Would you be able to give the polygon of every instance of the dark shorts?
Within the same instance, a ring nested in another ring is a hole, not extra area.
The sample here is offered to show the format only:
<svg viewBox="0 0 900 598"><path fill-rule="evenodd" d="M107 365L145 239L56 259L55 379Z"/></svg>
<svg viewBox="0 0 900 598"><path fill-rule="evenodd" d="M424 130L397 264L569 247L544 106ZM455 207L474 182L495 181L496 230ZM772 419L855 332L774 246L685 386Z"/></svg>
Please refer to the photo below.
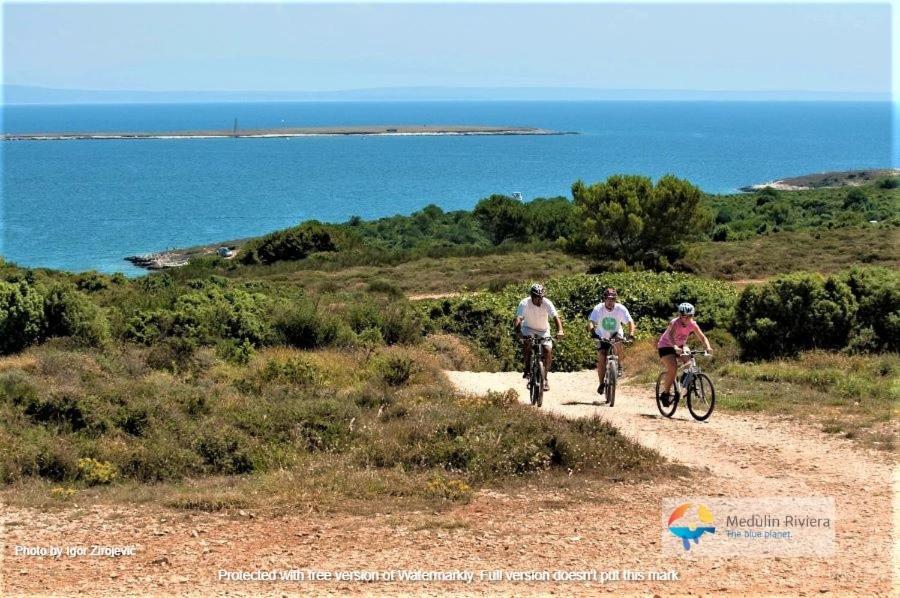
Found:
<svg viewBox="0 0 900 598"><path fill-rule="evenodd" d="M599 351L608 352L612 348L612 344L610 341L613 339L619 338L618 334L614 334L609 340L601 338L595 335L594 339L596 347Z"/></svg>
<svg viewBox="0 0 900 598"><path fill-rule="evenodd" d="M662 348L658 348L658 353L660 358L664 357L668 355L676 355L676 351L675 347L664 347Z"/></svg>

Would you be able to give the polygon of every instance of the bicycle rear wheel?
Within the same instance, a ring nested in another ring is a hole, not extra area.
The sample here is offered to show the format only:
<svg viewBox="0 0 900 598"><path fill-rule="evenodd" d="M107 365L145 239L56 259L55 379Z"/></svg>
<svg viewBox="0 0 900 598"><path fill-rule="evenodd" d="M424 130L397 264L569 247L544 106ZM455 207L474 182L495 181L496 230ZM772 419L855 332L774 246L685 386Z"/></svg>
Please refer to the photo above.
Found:
<svg viewBox="0 0 900 598"><path fill-rule="evenodd" d="M671 418L676 410L677 406L677 402L673 397L669 398L671 402L667 407L663 402L661 398L661 394L664 384L665 372L661 372L658 377L656 384L656 391L655 398L658 409L664 417ZM674 392L674 384L672 389Z"/></svg>
<svg viewBox="0 0 900 598"><path fill-rule="evenodd" d="M605 388L607 402L610 407L614 407L616 393L618 374L618 364L614 361L607 364L607 372L606 376L607 380L606 390Z"/></svg>
<svg viewBox="0 0 900 598"><path fill-rule="evenodd" d="M688 409L693 417L699 421L704 421L710 417L715 405L715 393L713 383L707 375L701 373L695 376L687 392L687 403Z"/></svg>

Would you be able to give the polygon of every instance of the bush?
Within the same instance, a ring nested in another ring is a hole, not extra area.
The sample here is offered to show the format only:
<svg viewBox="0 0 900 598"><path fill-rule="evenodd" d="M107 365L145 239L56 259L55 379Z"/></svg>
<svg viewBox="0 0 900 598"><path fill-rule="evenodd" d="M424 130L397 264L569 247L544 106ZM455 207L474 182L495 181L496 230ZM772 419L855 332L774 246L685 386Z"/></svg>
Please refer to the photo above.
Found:
<svg viewBox="0 0 900 598"><path fill-rule="evenodd" d="M232 340L227 340L221 342L217 347L217 354L224 360L237 365L247 365L255 354L254 346L248 341L244 340L239 342Z"/></svg>
<svg viewBox="0 0 900 598"><path fill-rule="evenodd" d="M841 280L848 285L858 304L852 345L855 350L900 352L900 273L885 268L871 267L855 267L841 276Z"/></svg>
<svg viewBox="0 0 900 598"><path fill-rule="evenodd" d="M275 315L273 327L277 338L281 343L301 349L309 349L336 345L342 347L353 343L353 332L345 322L334 316L319 313L314 305L307 302L303 302L298 305L285 306Z"/></svg>
<svg viewBox="0 0 900 598"><path fill-rule="evenodd" d="M77 466L80 478L89 486L97 485L108 484L115 480L118 474L117 470L114 464L104 461L103 462L90 458L82 458L77 461Z"/></svg>
<svg viewBox="0 0 900 598"><path fill-rule="evenodd" d="M835 349L844 347L847 343L857 310L857 304L849 287L835 277L824 278L816 274L802 273L779 277L763 285L751 285L745 288L739 297L731 330L741 346L743 357L751 359L793 355L802 350L816 348Z"/></svg>
<svg viewBox="0 0 900 598"><path fill-rule="evenodd" d="M55 285L46 293L44 301L45 325L43 336L47 338L57 336L71 336L80 344L88 346L100 346L109 340L110 335L109 324L101 310L86 297L72 288L62 285Z"/></svg>
<svg viewBox="0 0 900 598"><path fill-rule="evenodd" d="M386 308L382 316L381 333L384 340L388 345L401 344L414 344L421 340L424 330L424 325L418 312L407 302L394 302Z"/></svg>
<svg viewBox="0 0 900 598"><path fill-rule="evenodd" d="M414 358L407 354L396 352L389 352L376 358L373 362L373 369L377 376L385 383L390 386L401 386L407 383L417 369L417 364Z"/></svg>
<svg viewBox="0 0 900 598"><path fill-rule="evenodd" d="M43 296L30 284L23 281L15 283L0 281L0 353L6 354L18 351L41 340L46 324L45 320Z"/></svg>
<svg viewBox="0 0 900 598"><path fill-rule="evenodd" d="M319 367L303 356L293 356L287 359L273 359L267 362L263 368L261 374L262 379L267 382L274 382L299 386L309 386L313 387L321 385L325 379L324 374Z"/></svg>
<svg viewBox="0 0 900 598"><path fill-rule="evenodd" d="M195 450L202 459L206 470L211 473L224 474L236 474L252 472L254 468L247 445L247 439L235 430L208 427L195 444Z"/></svg>
<svg viewBox="0 0 900 598"><path fill-rule="evenodd" d="M298 226L269 234L248 243L242 250L239 259L244 264L269 264L284 260L300 260L315 252L332 252L338 250L342 237L341 232L335 227L324 225L315 221L309 221Z"/></svg>
<svg viewBox="0 0 900 598"><path fill-rule="evenodd" d="M493 244L498 245L508 240L522 240L526 234L526 208L520 201L508 196L496 194L481 200L476 204L473 214L490 238Z"/></svg>
<svg viewBox="0 0 900 598"><path fill-rule="evenodd" d="M174 317L171 311L158 309L137 311L126 323L123 333L125 339L149 346L157 342L169 333L173 325Z"/></svg>
<svg viewBox="0 0 900 598"><path fill-rule="evenodd" d="M871 202L867 194L861 189L857 187L853 187L848 191L843 203L843 208L859 211L868 211L872 206Z"/></svg>
<svg viewBox="0 0 900 598"><path fill-rule="evenodd" d="M271 339L272 333L269 317L272 307L272 301L263 293L252 293L238 289L223 291L217 287L213 286L200 291L183 294L176 299L172 313L172 322L170 334L185 338L191 338L203 343L209 343L218 338L229 339L240 342L245 340L255 346L260 346Z"/></svg>

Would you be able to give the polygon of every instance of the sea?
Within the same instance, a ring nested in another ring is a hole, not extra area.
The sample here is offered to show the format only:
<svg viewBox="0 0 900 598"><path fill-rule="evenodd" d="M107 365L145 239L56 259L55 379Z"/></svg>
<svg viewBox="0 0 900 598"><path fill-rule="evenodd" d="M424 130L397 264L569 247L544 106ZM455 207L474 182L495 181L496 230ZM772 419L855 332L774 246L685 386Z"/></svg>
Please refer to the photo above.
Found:
<svg viewBox="0 0 900 598"><path fill-rule="evenodd" d="M0 142L2 173L2 257L23 266L139 275L145 272L122 260L125 256L254 236L311 219L340 223L355 215L367 219L413 212L433 203L446 210L470 209L482 198L495 193L521 193L526 201L537 197L568 196L576 179L592 183L617 173L634 173L656 178L669 173L687 179L708 193L731 193L746 185L815 172L898 166L894 104L873 102L548 102L444 102L428 101L3 106L1 129L8 133L109 132L232 129L236 118L241 129L354 125L487 125L533 127L578 133L558 136L414 136L18 141Z"/></svg>

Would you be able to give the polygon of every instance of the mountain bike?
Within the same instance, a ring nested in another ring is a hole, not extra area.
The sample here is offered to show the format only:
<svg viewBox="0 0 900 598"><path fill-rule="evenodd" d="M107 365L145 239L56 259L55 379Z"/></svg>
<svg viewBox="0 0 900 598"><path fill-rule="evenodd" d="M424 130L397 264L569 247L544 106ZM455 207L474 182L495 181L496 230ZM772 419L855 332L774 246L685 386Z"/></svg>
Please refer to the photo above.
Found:
<svg viewBox="0 0 900 598"><path fill-rule="evenodd" d="M665 372L660 373L656 383L656 404L661 414L669 419L673 416L682 396L685 397L688 409L694 419L700 421L704 421L710 417L715 405L715 391L714 386L710 378L702 372L696 360L696 355L710 356L708 352L687 350L682 355L691 357L689 361L678 366L673 384L670 404L666 405L661 398L661 393L664 384Z"/></svg>
<svg viewBox="0 0 900 598"><path fill-rule="evenodd" d="M529 340L531 344L531 351L530 376L527 387L529 391L530 400L531 404L538 407L542 407L542 402L544 390L544 383L547 374L544 363L544 347L548 338L537 335L532 335Z"/></svg>
<svg viewBox="0 0 900 598"><path fill-rule="evenodd" d="M600 340L600 344L605 342L611 346L607 349L606 368L603 383L605 386L605 395L607 403L610 407L614 407L617 385L617 381L620 375L619 360L613 345L624 344L628 344L632 342L630 339L626 339L619 337L614 337L606 341ZM601 347L598 343L598 349Z"/></svg>

